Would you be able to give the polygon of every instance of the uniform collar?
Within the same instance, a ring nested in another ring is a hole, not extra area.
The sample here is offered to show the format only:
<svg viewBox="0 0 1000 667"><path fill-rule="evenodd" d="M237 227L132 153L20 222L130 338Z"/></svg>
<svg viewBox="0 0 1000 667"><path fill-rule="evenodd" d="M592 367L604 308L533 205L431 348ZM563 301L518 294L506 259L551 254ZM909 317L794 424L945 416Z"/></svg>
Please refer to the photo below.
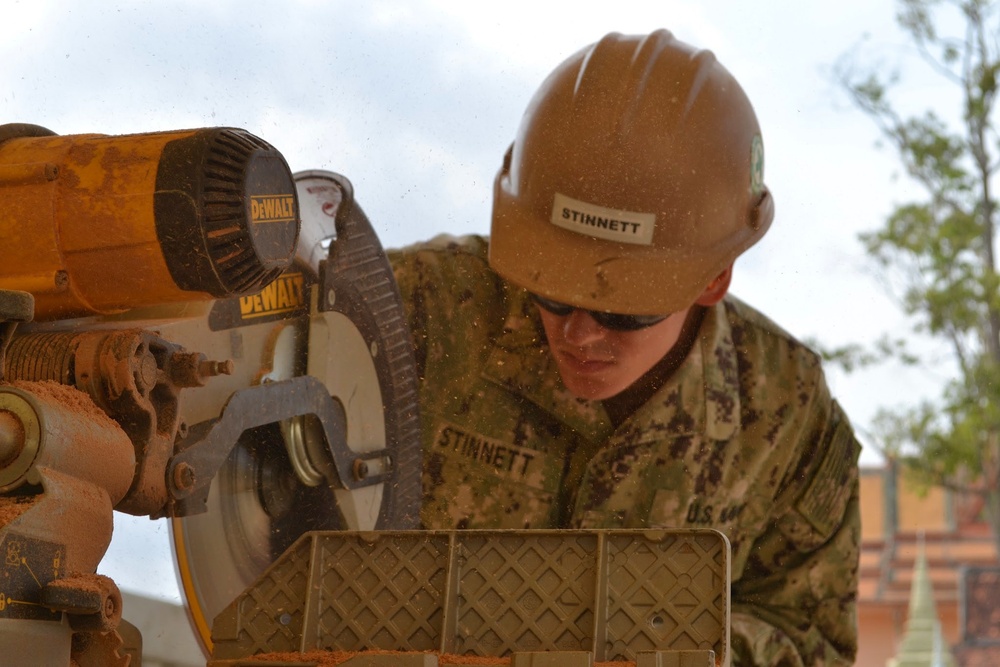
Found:
<svg viewBox="0 0 1000 667"><path fill-rule="evenodd" d="M740 400L736 349L724 301L706 310L694 345L686 358L666 383L619 428L619 433L631 441L639 442L700 433L712 440L727 440L733 436L739 424L740 414Z"/></svg>
<svg viewBox="0 0 1000 667"><path fill-rule="evenodd" d="M724 303L719 303L706 312L691 352L666 383L630 417L619 426L618 434L632 442L637 442L703 433L711 439L724 440L732 436L738 424L740 407L736 353ZM609 439L615 432L602 403L576 398L565 388L543 335L536 309L522 290L511 290L512 300L503 329L488 357L484 377L528 399L589 440L600 442Z"/></svg>

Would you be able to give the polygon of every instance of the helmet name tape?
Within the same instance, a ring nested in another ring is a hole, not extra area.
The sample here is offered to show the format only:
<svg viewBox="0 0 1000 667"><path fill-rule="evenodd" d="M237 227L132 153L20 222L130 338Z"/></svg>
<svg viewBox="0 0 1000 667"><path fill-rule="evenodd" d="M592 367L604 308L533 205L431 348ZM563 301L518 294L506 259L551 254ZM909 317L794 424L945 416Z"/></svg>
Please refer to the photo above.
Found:
<svg viewBox="0 0 1000 667"><path fill-rule="evenodd" d="M577 233L598 238L619 242L651 246L656 218L655 214L617 210L576 200L560 193L555 193L551 218L552 224Z"/></svg>

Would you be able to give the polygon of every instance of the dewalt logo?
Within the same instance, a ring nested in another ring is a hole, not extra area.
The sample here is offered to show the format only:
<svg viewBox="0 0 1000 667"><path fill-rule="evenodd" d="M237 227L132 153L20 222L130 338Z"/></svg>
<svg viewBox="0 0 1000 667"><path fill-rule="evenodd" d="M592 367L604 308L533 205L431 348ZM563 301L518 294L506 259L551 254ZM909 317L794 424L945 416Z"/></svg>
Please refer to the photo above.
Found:
<svg viewBox="0 0 1000 667"><path fill-rule="evenodd" d="M243 319L247 319L290 312L305 306L304 283L303 274L295 273L281 276L264 288L260 293L250 296L240 298L240 314Z"/></svg>
<svg viewBox="0 0 1000 667"><path fill-rule="evenodd" d="M293 195L252 195L251 200L251 218L254 223L286 222L295 221L295 199Z"/></svg>

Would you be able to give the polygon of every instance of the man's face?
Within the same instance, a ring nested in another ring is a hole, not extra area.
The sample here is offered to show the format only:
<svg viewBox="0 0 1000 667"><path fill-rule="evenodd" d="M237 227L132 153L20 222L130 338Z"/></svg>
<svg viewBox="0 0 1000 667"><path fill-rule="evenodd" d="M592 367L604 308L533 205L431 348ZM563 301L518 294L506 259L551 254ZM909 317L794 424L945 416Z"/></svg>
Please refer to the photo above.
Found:
<svg viewBox="0 0 1000 667"><path fill-rule="evenodd" d="M646 328L633 331L617 331L605 328L592 319L584 310L574 310L569 315L559 316L539 307L539 312L550 347L565 385L577 397L592 400L603 400L616 395L631 385L645 374L671 350L678 340L689 309L672 314L664 320Z"/></svg>

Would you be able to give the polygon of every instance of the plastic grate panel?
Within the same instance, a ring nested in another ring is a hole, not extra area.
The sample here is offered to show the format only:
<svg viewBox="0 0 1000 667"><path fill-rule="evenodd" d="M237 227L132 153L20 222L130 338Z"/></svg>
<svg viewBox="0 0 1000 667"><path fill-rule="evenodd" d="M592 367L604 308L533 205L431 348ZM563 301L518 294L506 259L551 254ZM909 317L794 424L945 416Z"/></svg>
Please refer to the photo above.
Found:
<svg viewBox="0 0 1000 667"><path fill-rule="evenodd" d="M598 540L595 534L538 534L525 540L526 532L463 535L459 548L460 580L456 612L457 620L455 652L485 655L507 655L515 651L590 650L593 632L592 615L583 612L592 606L595 595Z"/></svg>
<svg viewBox="0 0 1000 667"><path fill-rule="evenodd" d="M327 650L352 651L372 650L429 651L495 657L527 652L586 652L598 661L636 660L641 651L713 651L724 665L729 646L729 543L720 532L709 530L571 530L473 531L323 532L306 534L216 620L214 658L242 658L257 652Z"/></svg>
<svg viewBox="0 0 1000 667"><path fill-rule="evenodd" d="M729 609L728 590L728 553L720 547L719 540L710 534L670 535L659 541L638 540L622 535L608 535L608 629L603 660L634 660L638 651L656 650L666 645L675 650L714 649L717 655L721 655L720 628L727 635Z"/></svg>
<svg viewBox="0 0 1000 667"><path fill-rule="evenodd" d="M378 539L318 539L322 575L316 603L320 615L315 647L319 648L357 651L365 648L403 645L414 651L433 651L440 646L441 619L447 571L449 540L444 535L427 539L417 538L415 533L378 533Z"/></svg>
<svg viewBox="0 0 1000 667"><path fill-rule="evenodd" d="M254 585L219 614L213 625L214 655L222 657L243 657L263 652L299 650L303 631L311 557L309 543L299 540L256 581Z"/></svg>

